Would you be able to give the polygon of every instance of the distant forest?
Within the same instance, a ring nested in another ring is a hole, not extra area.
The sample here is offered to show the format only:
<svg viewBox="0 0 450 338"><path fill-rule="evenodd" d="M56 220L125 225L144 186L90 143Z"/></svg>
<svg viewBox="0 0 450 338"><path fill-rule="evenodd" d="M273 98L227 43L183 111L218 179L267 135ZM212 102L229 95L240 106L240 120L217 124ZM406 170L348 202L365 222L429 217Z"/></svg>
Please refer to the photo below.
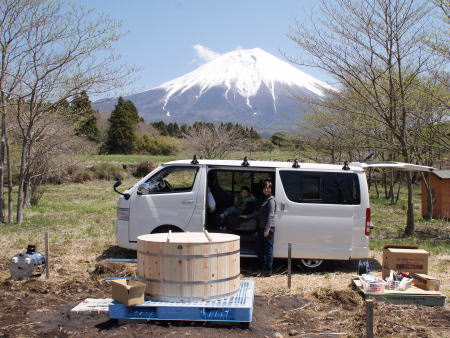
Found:
<svg viewBox="0 0 450 338"><path fill-rule="evenodd" d="M202 128L206 128L213 129L216 127L213 123L207 122L195 122L191 125L186 124L178 125L176 122L167 124L163 121L149 123L163 136L169 136L179 138L183 138L193 130L197 130ZM244 126L238 123L234 124L230 122L222 122L217 128L230 130L233 129L237 130L243 137L252 139L253 140L258 140L262 138L255 129L251 127Z"/></svg>

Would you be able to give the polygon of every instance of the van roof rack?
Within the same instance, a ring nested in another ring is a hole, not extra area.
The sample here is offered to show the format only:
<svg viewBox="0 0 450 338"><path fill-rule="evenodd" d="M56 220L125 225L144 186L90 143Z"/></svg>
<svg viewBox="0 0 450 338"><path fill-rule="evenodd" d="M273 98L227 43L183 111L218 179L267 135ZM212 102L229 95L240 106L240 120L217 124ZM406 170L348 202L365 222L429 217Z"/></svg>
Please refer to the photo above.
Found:
<svg viewBox="0 0 450 338"><path fill-rule="evenodd" d="M193 165L199 164L199 163L195 154L193 156L193 161L192 159L191 164L195 164Z"/></svg>
<svg viewBox="0 0 450 338"><path fill-rule="evenodd" d="M248 161L246 156L245 155L243 162L240 164L245 167L251 166L250 165Z"/></svg>

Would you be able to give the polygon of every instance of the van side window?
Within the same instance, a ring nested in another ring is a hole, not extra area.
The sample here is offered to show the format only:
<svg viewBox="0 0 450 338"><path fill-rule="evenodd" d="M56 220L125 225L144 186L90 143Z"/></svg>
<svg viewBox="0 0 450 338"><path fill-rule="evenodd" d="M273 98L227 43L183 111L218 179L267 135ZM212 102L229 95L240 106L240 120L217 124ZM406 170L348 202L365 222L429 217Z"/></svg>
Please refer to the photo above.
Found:
<svg viewBox="0 0 450 338"><path fill-rule="evenodd" d="M192 190L199 167L189 166L179 167L173 166L169 166L164 168L151 177L145 182L149 184L151 193L169 193L188 192Z"/></svg>
<svg viewBox="0 0 450 338"><path fill-rule="evenodd" d="M346 204L355 205L360 204L360 192L358 176L352 173L337 173L315 172L285 171L280 171L280 177L286 194L289 200L298 203L340 204Z"/></svg>
<svg viewBox="0 0 450 338"><path fill-rule="evenodd" d="M303 199L306 200L320 200L321 198L320 187L321 189L321 178L316 176L304 176L303 179Z"/></svg>

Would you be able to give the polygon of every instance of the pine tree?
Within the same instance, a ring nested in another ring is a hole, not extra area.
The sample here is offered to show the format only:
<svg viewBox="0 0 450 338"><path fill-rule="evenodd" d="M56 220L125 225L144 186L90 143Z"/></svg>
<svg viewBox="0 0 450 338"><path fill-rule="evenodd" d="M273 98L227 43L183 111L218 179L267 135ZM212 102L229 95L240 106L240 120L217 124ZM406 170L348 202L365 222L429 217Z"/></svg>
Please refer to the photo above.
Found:
<svg viewBox="0 0 450 338"><path fill-rule="evenodd" d="M99 142L99 131L97 125L97 119L96 112L92 109L90 100L85 90L81 92L81 93L74 98L70 105L70 110L71 116L74 121L75 125L75 131L76 135L82 136L86 136L90 140L95 142Z"/></svg>
<svg viewBox="0 0 450 338"><path fill-rule="evenodd" d="M250 134L250 138L256 140L257 140L261 139L261 137L257 131L253 129L253 128L252 126L249 132Z"/></svg>
<svg viewBox="0 0 450 338"><path fill-rule="evenodd" d="M160 120L161 121L153 122L151 124L152 126L157 129L160 134L160 135L164 136L168 136L169 134L168 130L168 126L166 125L164 121Z"/></svg>
<svg viewBox="0 0 450 338"><path fill-rule="evenodd" d="M109 119L110 125L108 132L107 144L106 144L108 153L113 154L129 154L134 151L137 139L137 132L136 134L137 125L140 119L136 108L133 103L120 97L117 104L111 114Z"/></svg>
<svg viewBox="0 0 450 338"><path fill-rule="evenodd" d="M181 125L180 129L180 133L181 137L184 137L189 131L191 127L185 124L184 124L182 125Z"/></svg>

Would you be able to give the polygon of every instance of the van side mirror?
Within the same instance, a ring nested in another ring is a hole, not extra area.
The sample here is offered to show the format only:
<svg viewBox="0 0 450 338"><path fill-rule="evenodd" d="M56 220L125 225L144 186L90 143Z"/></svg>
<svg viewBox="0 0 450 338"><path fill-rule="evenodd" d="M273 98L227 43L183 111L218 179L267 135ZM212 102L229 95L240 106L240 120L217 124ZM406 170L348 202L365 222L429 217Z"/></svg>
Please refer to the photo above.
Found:
<svg viewBox="0 0 450 338"><path fill-rule="evenodd" d="M121 195L127 200L130 198L130 194L126 193L123 193L117 190L117 186L118 187L122 184L121 180L117 180L114 184L113 186L113 190L117 193Z"/></svg>
<svg viewBox="0 0 450 338"><path fill-rule="evenodd" d="M149 195L151 190L151 187L149 183L144 183L140 185L139 186L137 192L138 195Z"/></svg>

